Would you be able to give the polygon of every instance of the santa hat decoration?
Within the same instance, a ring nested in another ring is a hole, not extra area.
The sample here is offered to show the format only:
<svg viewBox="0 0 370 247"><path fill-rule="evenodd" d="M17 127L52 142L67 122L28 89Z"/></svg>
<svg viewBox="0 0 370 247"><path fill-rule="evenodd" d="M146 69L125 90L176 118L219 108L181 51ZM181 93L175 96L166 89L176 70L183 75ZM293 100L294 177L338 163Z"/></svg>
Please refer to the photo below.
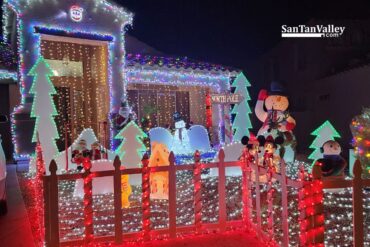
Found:
<svg viewBox="0 0 370 247"><path fill-rule="evenodd" d="M87 145L86 140L82 139L78 141L78 144L81 145L86 145L86 143Z"/></svg>
<svg viewBox="0 0 370 247"><path fill-rule="evenodd" d="M287 92L286 94L284 87L280 82L276 81L272 81L270 86L270 90L268 94L269 95L274 95L287 96Z"/></svg>
<svg viewBox="0 0 370 247"><path fill-rule="evenodd" d="M265 142L274 143L274 138L270 135L266 137Z"/></svg>
<svg viewBox="0 0 370 247"><path fill-rule="evenodd" d="M244 136L242 137L241 142L244 145L259 145L259 141L258 140L254 134L250 133L250 137Z"/></svg>
<svg viewBox="0 0 370 247"><path fill-rule="evenodd" d="M249 144L255 145L259 145L259 142L255 135L252 133L250 133L250 137L248 143Z"/></svg>

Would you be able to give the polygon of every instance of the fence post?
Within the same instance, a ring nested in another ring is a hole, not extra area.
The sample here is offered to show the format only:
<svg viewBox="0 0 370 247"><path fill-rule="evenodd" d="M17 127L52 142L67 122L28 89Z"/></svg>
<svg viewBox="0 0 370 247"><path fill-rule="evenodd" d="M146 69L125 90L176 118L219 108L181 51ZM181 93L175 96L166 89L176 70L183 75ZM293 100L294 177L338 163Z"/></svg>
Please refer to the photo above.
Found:
<svg viewBox="0 0 370 247"><path fill-rule="evenodd" d="M312 181L302 181L303 187L299 193L300 226L300 246L310 246L312 245L319 246L323 245L324 241L324 226L323 203L323 185L322 180L321 167L319 163L316 163L312 169ZM299 177L304 179L304 173L302 176L302 170Z"/></svg>
<svg viewBox="0 0 370 247"><path fill-rule="evenodd" d="M256 185L255 189L256 197L256 209L257 227L257 234L260 235L261 235L262 229L261 210L261 201L260 184L259 165L259 160L257 156L256 163L256 164L254 168L255 170L255 181Z"/></svg>
<svg viewBox="0 0 370 247"><path fill-rule="evenodd" d="M45 240L46 246L51 246L50 231L51 233L50 226L50 212L51 214L50 207L50 176L44 176L43 179L43 184L44 192L43 190L44 196L44 216L45 236Z"/></svg>
<svg viewBox="0 0 370 247"><path fill-rule="evenodd" d="M280 164L281 179L283 179L279 182L281 182L282 198L282 220L283 233L282 246L287 247L289 246L289 235L288 216L288 196L287 183L286 168L286 164L285 162L282 158Z"/></svg>
<svg viewBox="0 0 370 247"><path fill-rule="evenodd" d="M270 160L267 173L267 202L268 206L267 211L268 231L269 238L272 240L274 237L274 222L273 213L274 215L273 208L273 201L274 189L272 185L273 173L273 165L270 158ZM285 220L283 217L283 221Z"/></svg>
<svg viewBox="0 0 370 247"><path fill-rule="evenodd" d="M142 160L142 220L143 240L145 241L149 241L150 239L150 218L151 214L150 209L150 173L149 162L149 158L147 153L145 153Z"/></svg>
<svg viewBox="0 0 370 247"><path fill-rule="evenodd" d="M364 245L364 231L363 208L363 194L362 179L361 175L362 173L362 169L361 164L359 160L356 160L356 161L353 168L353 174L354 176L352 181L353 191L352 197L353 209L353 233L354 247L363 247Z"/></svg>
<svg viewBox="0 0 370 247"><path fill-rule="evenodd" d="M57 169L57 165L55 161L53 160L52 160L49 167L50 174L49 179L49 213L50 233L49 231L50 237L50 246L54 246L58 247L59 245L59 212L58 208L59 204L58 185L58 178L56 173Z"/></svg>
<svg viewBox="0 0 370 247"><path fill-rule="evenodd" d="M169 166L169 234L170 238L175 238L176 236L176 216L177 212L176 199L176 172L175 161L175 157L173 152L171 152L169 157L169 161L170 165Z"/></svg>
<svg viewBox="0 0 370 247"><path fill-rule="evenodd" d="M226 215L227 217L226 208L226 173L224 161L225 157L224 149L220 149L218 157L219 161L218 165L219 169L218 194L219 192L219 219L220 231L222 232L226 230Z"/></svg>
<svg viewBox="0 0 370 247"><path fill-rule="evenodd" d="M249 184L250 174L247 154L248 150L244 147L243 154L242 153L243 157L241 164L242 174L242 197L243 213L242 217L245 227L249 226L250 218L249 220L250 215L249 210L250 210L249 205Z"/></svg>
<svg viewBox="0 0 370 247"><path fill-rule="evenodd" d="M38 139L37 143L36 150L36 178L34 182L34 191L36 195L38 195L36 199L36 207L38 219L38 223L40 230L40 235L41 239L46 239L45 232L46 234L46 230L44 222L45 212L45 201L47 197L45 197L44 186L45 188L44 183L43 177L45 176L45 163L43 157L41 144L40 143ZM38 134L37 137L38 138Z"/></svg>
<svg viewBox="0 0 370 247"><path fill-rule="evenodd" d="M114 165L114 204L115 224L115 243L117 244L121 244L122 242L122 207L121 180L121 162L118 156L116 156L114 160L113 167Z"/></svg>
<svg viewBox="0 0 370 247"><path fill-rule="evenodd" d="M194 190L194 218L196 233L200 233L201 232L202 224L202 191L201 186L202 188L201 177L201 173L200 152L197 150L194 154L194 163L195 161L193 174Z"/></svg>
<svg viewBox="0 0 370 247"><path fill-rule="evenodd" d="M93 240L93 214L92 201L93 203L92 196L92 182L93 176L90 171L91 167L91 162L89 158L84 158L83 165L85 171L83 175L84 187L83 185L84 191L84 196L83 200L84 208L84 219L85 233L85 237L84 244L87 245L91 244Z"/></svg>

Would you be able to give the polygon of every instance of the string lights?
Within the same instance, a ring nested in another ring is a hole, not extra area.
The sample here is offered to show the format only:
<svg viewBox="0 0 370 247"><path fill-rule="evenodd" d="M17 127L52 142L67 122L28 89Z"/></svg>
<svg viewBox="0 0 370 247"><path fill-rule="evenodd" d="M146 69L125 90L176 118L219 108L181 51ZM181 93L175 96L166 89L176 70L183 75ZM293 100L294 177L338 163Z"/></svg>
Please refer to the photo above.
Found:
<svg viewBox="0 0 370 247"><path fill-rule="evenodd" d="M360 161L362 166L363 174L365 178L370 178L370 126L369 128L370 120L370 108L364 108L362 114L357 116L352 120L350 128L353 136L352 143L354 147L355 155Z"/></svg>
<svg viewBox="0 0 370 247"><path fill-rule="evenodd" d="M77 115L87 123L85 127L92 127L96 129L94 125L96 118L91 116L92 111L101 118L104 114L105 119L114 112L118 111L119 101L125 87L123 70L124 64L124 40L122 36L126 25L132 23L133 15L124 9L106 1L98 0L91 1L83 8L90 16L98 19L105 18L113 18L115 22L106 25L98 22L93 24L89 23L89 17L78 23L71 23L67 21L60 20L52 25L48 24L50 17L46 15L44 20L35 21L34 14L46 6L51 10L46 13L54 14L70 7L68 2L58 1L29 0L25 1L11 0L3 1L4 23L8 23L15 13L17 30L19 62L18 60L18 68L21 96L21 105L15 109L12 115L12 131L15 148L15 157L28 157L29 153L27 148L31 143L27 140L19 137L17 125L21 124L18 115L28 111L25 105L29 100L28 90L31 82L26 75L31 65L43 51L41 45L45 45L47 35L77 38L87 41L94 39L102 42L106 42L106 46L93 49L95 53L91 55L92 63L86 63L83 80L91 86L97 86L97 91L101 92L103 85L107 85L108 89L105 88L103 93L89 94L89 88L85 86L87 95L79 95L79 93L69 95L72 99L70 105L67 104L67 110L65 115L72 115L71 119ZM71 40L69 47L59 47L63 51L50 51L50 59L55 59L58 54L68 55L66 59L62 57L57 59L76 61L81 54L87 55L90 51L86 48L80 48L80 44ZM79 111L68 110L68 107L75 107L76 96L86 100ZM78 83L78 77L72 75L65 79L64 84L71 83ZM80 132L74 128L78 123L69 123L71 131ZM96 102L101 106L97 107L88 104ZM8 32L4 32L4 36L8 42ZM96 68L106 71L95 72ZM102 82L102 86L98 86L97 82ZM111 126L111 136L113 136L113 130ZM105 107L102 102L109 105ZM74 134L69 132L69 136ZM28 15L29 11L33 13ZM67 14L64 18L68 18Z"/></svg>

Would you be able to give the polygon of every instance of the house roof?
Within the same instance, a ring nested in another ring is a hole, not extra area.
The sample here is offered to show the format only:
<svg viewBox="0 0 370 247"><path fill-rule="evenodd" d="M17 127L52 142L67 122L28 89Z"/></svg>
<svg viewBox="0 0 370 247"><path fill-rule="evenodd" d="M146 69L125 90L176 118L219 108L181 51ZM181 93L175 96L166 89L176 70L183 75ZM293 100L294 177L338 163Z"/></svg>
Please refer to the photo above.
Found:
<svg viewBox="0 0 370 247"><path fill-rule="evenodd" d="M116 17L122 19L127 20L125 19L129 20L129 23L132 23L133 14L130 11L118 4L113 1L105 0L84 0L87 2L84 4L90 4L90 3L95 5L95 7L101 7L105 10L104 11L113 13ZM42 4L49 4L54 3L52 4L58 3L58 0L4 0L4 4L9 4L17 13L21 12L27 8L28 6L32 6L33 3Z"/></svg>
<svg viewBox="0 0 370 247"><path fill-rule="evenodd" d="M237 69L217 64L214 64L206 62L202 62L191 59L187 57L182 57L160 56L148 54L136 54L128 53L126 57L126 66L129 67L141 66L145 67L147 66L152 67L180 69L198 70L206 72L212 72L210 71L221 72L235 72L240 71Z"/></svg>

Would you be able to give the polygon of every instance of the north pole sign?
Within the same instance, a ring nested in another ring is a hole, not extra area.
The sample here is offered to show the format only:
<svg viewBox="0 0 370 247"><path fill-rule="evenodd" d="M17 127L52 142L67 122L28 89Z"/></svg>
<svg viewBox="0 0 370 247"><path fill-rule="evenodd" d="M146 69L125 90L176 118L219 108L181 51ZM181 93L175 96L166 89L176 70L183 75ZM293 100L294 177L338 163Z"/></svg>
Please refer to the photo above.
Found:
<svg viewBox="0 0 370 247"><path fill-rule="evenodd" d="M244 98L242 95L236 94L232 94L226 93L224 94L212 94L211 96L211 100L212 104L238 104L244 100Z"/></svg>

